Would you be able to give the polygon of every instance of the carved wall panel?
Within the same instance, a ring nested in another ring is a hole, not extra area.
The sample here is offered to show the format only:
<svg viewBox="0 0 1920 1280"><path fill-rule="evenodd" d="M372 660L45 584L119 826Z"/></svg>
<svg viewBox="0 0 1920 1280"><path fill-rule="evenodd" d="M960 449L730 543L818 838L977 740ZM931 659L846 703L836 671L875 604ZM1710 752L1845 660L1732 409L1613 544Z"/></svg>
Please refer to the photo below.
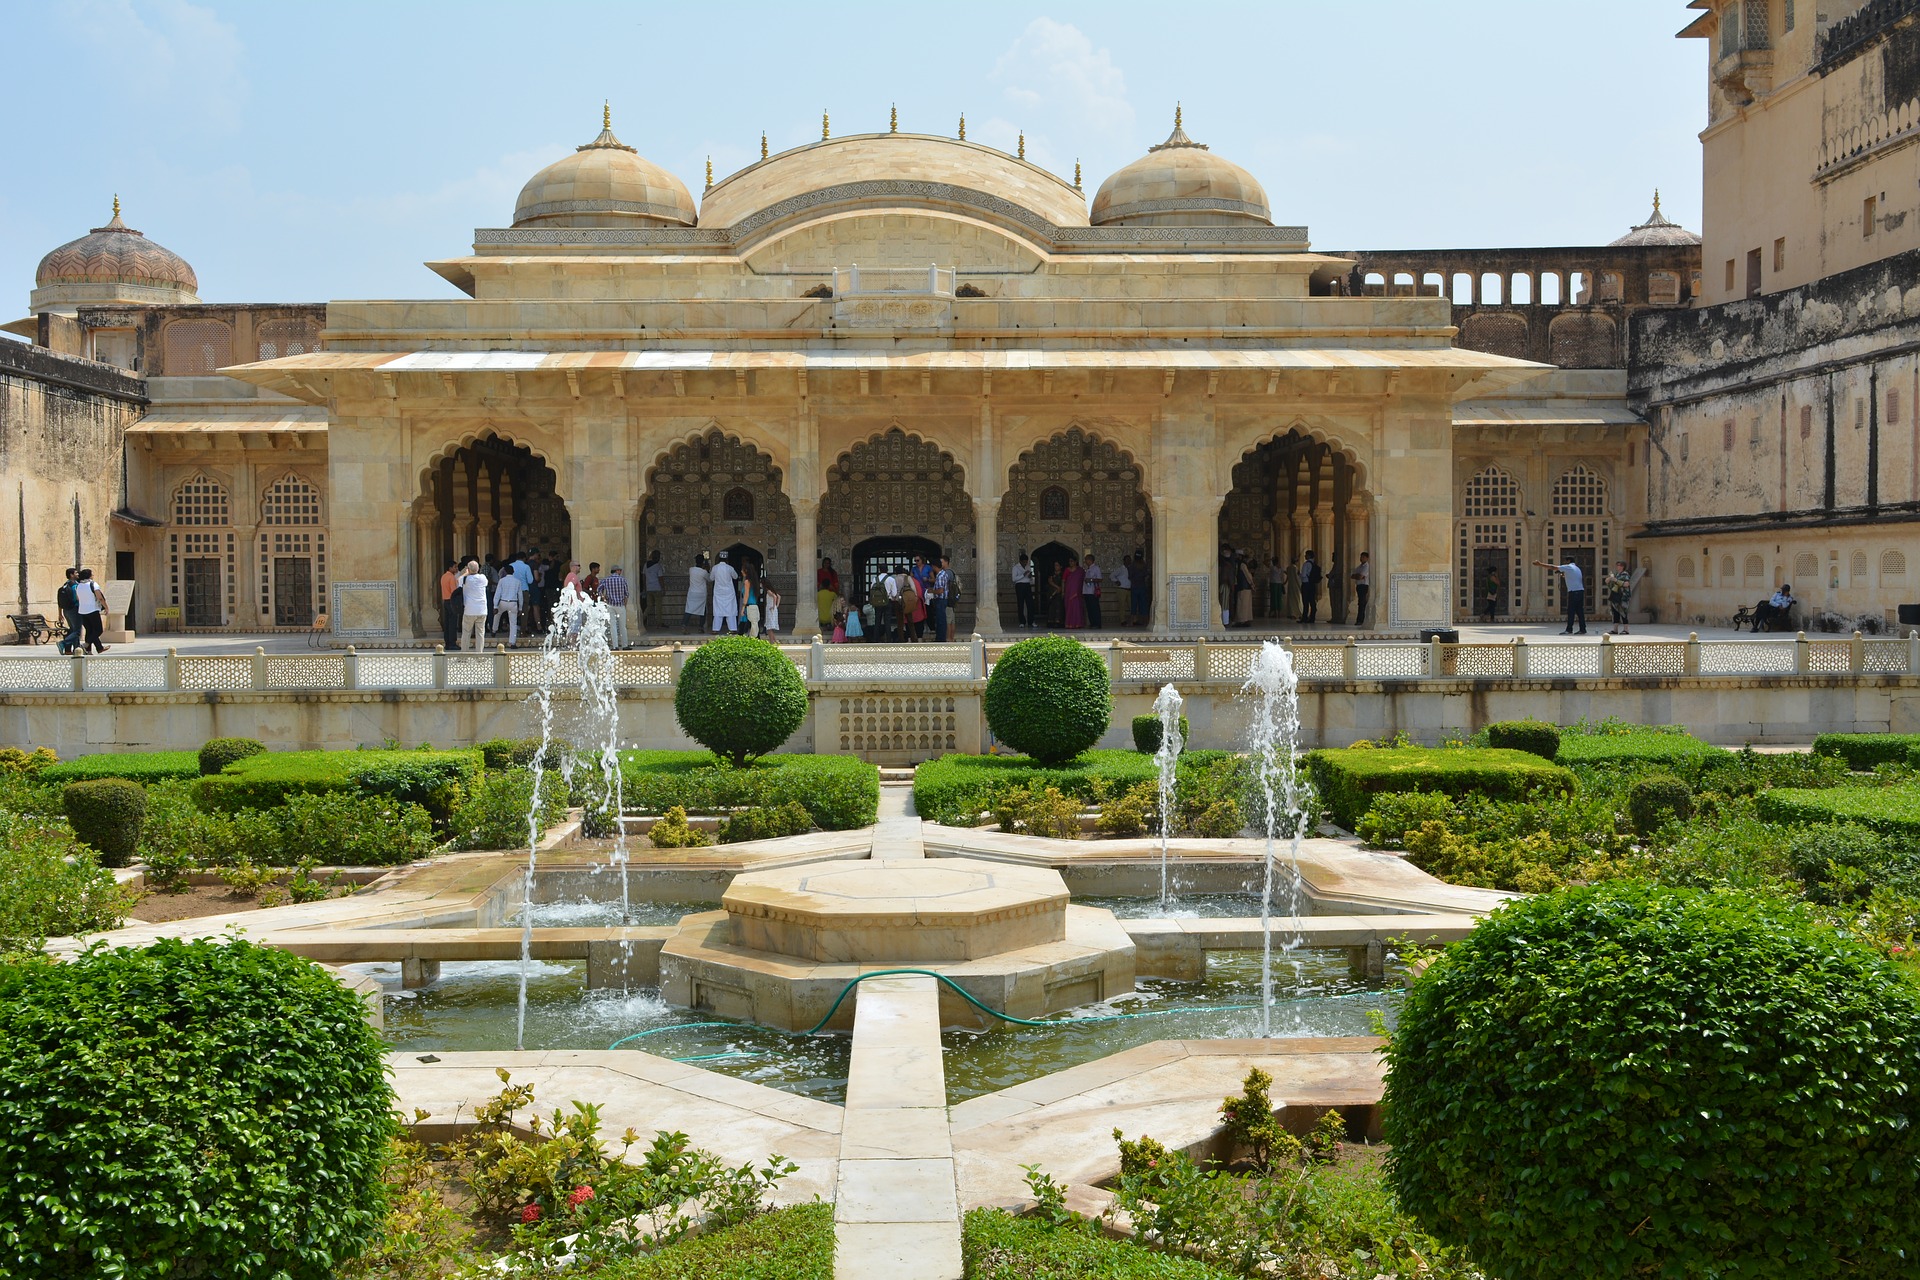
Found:
<svg viewBox="0 0 1920 1280"><path fill-rule="evenodd" d="M782 473L770 457L755 446L716 428L672 448L653 468L641 520L640 542L643 562L656 549L662 553L669 605L684 599L688 568L697 553L706 552L711 564L718 550L745 543L766 557L765 567L777 590L792 599L795 580L795 519L790 499L782 489ZM637 580L641 575L629 565L629 577Z"/></svg>

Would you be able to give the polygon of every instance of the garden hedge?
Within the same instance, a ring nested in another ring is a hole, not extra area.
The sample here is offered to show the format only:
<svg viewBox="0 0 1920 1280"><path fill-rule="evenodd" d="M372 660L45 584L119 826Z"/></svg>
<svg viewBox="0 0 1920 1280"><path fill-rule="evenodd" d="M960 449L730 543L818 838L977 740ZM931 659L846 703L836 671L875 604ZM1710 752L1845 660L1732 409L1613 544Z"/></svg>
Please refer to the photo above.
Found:
<svg viewBox="0 0 1920 1280"><path fill-rule="evenodd" d="M1653 773L1635 779L1628 790L1628 812L1634 831L1643 837L1651 835L1672 819L1684 820L1692 816L1694 809L1693 791L1684 780L1671 774Z"/></svg>
<svg viewBox="0 0 1920 1280"><path fill-rule="evenodd" d="M690 737L737 767L780 748L806 720L808 701L806 686L793 662L773 645L753 637L729 636L703 643L687 659L676 688L674 704L677 722Z"/></svg>
<svg viewBox="0 0 1920 1280"><path fill-rule="evenodd" d="M124 778L102 778L68 783L63 791L63 805L69 825L80 841L96 851L103 866L116 868L128 866L139 846L141 828L147 808L145 789L139 784Z"/></svg>
<svg viewBox="0 0 1920 1280"><path fill-rule="evenodd" d="M1817 735L1813 742L1813 753L1844 759L1852 771L1871 772L1877 765L1885 763L1906 764L1912 750L1920 745L1920 734L1866 733L1830 733Z"/></svg>
<svg viewBox="0 0 1920 1280"><path fill-rule="evenodd" d="M101 753L88 755L50 765L38 771L37 780L44 784L63 784L76 781L106 778L123 778L143 784L175 779L189 779L201 776L197 752L183 751L157 751L153 752Z"/></svg>
<svg viewBox="0 0 1920 1280"><path fill-rule="evenodd" d="M1110 675L1106 660L1085 645L1066 637L1048 636L1021 641L1007 649L993 665L984 696L984 712L993 735L1014 750L1050 766L1067 763L1099 741L1110 724L1112 705Z"/></svg>
<svg viewBox="0 0 1920 1280"><path fill-rule="evenodd" d="M1520 800L1539 793L1571 794L1578 787L1572 772L1526 751L1496 748L1448 748L1398 747L1312 750L1305 758L1317 794L1337 824L1352 831L1377 795L1395 792L1436 792L1452 796L1479 794L1502 800Z"/></svg>
<svg viewBox="0 0 1920 1280"><path fill-rule="evenodd" d="M1158 714L1134 716L1131 723L1131 731L1136 750L1147 755L1154 755L1160 750L1164 733L1164 724ZM1179 731L1183 748L1192 741L1187 717L1183 713L1178 720Z"/></svg>
<svg viewBox="0 0 1920 1280"><path fill-rule="evenodd" d="M1494 722L1486 726L1487 744L1492 747L1526 751L1550 762L1556 759L1561 740L1560 730L1554 725L1534 720Z"/></svg>
<svg viewBox="0 0 1920 1280"><path fill-rule="evenodd" d="M835 1239L832 1205L818 1202L779 1208L709 1234L688 1237L644 1256L620 1261L596 1273L596 1280L833 1280Z"/></svg>
<svg viewBox="0 0 1920 1280"><path fill-rule="evenodd" d="M1674 889L1624 880L1526 899L1501 909L1439 956L1411 988L1386 1051L1385 1119L1390 1183L1401 1205L1440 1241L1463 1246L1486 1273L1507 1280L1708 1276L1769 1280L1841 1275L1882 1280L1912 1275L1920 1224L1920 984L1871 949L1815 921L1804 907L1758 893Z"/></svg>
<svg viewBox="0 0 1920 1280"><path fill-rule="evenodd" d="M852 756L769 754L742 768L728 767L707 751L626 751L621 753L623 801L628 812L662 813L675 805L696 813L734 809L778 807L791 800L801 803L821 830L849 830L869 825L877 819L879 788L877 767Z"/></svg>
<svg viewBox="0 0 1920 1280"><path fill-rule="evenodd" d="M227 766L220 774L204 777L196 785L196 798L204 808L225 812L271 808L298 794L357 793L422 805L438 818L444 818L453 788L470 785L480 773L480 753L475 749L440 750L397 750L270 752L245 758Z"/></svg>
<svg viewBox="0 0 1920 1280"><path fill-rule="evenodd" d="M0 812L0 957L19 952L37 952L47 939L119 928L134 895L116 884L112 873L99 865L92 851L78 844L58 821Z"/></svg>
<svg viewBox="0 0 1920 1280"><path fill-rule="evenodd" d="M1105 781L1118 790L1139 783L1158 780L1155 758L1137 751L1106 749L1083 752L1070 766L1047 767L1028 757L951 754L918 766L914 779L915 810L925 819L949 825L971 826L989 809L995 793L1007 785L1055 787L1068 796L1090 799L1097 781ZM1183 752L1178 765L1181 778L1231 753L1214 751Z"/></svg>
<svg viewBox="0 0 1920 1280"><path fill-rule="evenodd" d="M1920 786L1892 787L1838 787L1821 789L1777 788L1760 793L1756 799L1757 813L1765 820L1788 825L1806 825L1849 821L1886 834L1920 839Z"/></svg>
<svg viewBox="0 0 1920 1280"><path fill-rule="evenodd" d="M0 965L0 1275L87 1275L146 1280L185 1275L327 1280L380 1229L386 1201L381 1175L394 1127L382 1037L367 1024L363 1003L317 965L286 952L237 940L168 940L143 949L94 950L65 963Z"/></svg>
<svg viewBox="0 0 1920 1280"><path fill-rule="evenodd" d="M1234 1274L1197 1259L1151 1249L1128 1240L1110 1238L1095 1231L1053 1226L1042 1219L1017 1217L997 1208L970 1209L962 1220L962 1246L968 1280L1227 1280Z"/></svg>
<svg viewBox="0 0 1920 1280"><path fill-rule="evenodd" d="M1560 765L1572 767L1602 767L1655 768L1694 783L1706 766L1733 758L1735 753L1706 743L1685 733L1659 728L1649 728L1622 733L1563 733L1555 760Z"/></svg>
<svg viewBox="0 0 1920 1280"><path fill-rule="evenodd" d="M264 753L267 749L264 744L255 739L240 737L223 737L209 740L202 745L197 756L201 776L218 774L230 763Z"/></svg>

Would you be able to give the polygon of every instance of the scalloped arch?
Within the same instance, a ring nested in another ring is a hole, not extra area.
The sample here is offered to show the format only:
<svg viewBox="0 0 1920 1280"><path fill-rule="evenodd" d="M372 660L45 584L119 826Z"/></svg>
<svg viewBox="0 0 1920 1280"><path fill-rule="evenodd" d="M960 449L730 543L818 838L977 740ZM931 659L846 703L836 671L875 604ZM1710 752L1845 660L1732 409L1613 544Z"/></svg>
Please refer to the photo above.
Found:
<svg viewBox="0 0 1920 1280"><path fill-rule="evenodd" d="M641 501L651 492L659 470L677 451L696 446L716 434L731 442L744 444L768 458L781 491L785 493L788 468L776 441L755 431L727 427L717 419L709 419L707 423L696 429L666 442L657 450L644 471Z"/></svg>
<svg viewBox="0 0 1920 1280"><path fill-rule="evenodd" d="M1232 468L1247 460L1256 450L1269 443L1296 433L1314 442L1326 445L1345 460L1354 473L1355 490L1371 488L1368 466L1362 461L1359 450L1362 446L1351 440L1339 429L1316 424L1306 417L1298 415L1279 428L1260 427L1230 455L1232 461L1226 469L1230 478Z"/></svg>
<svg viewBox="0 0 1920 1280"><path fill-rule="evenodd" d="M416 500L431 499L433 491L432 477L442 463L463 449L490 438L524 449L555 478L554 495L564 504L567 500L562 488L562 470L544 449L500 427L489 424L485 427L470 429L457 438L446 443L432 455L418 473L416 484Z"/></svg>

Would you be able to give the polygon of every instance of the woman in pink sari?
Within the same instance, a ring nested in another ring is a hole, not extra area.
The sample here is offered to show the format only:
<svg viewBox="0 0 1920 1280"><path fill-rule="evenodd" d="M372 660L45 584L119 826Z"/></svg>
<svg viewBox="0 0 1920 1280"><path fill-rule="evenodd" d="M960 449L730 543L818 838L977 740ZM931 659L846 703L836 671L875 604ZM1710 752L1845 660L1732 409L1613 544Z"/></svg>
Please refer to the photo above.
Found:
<svg viewBox="0 0 1920 1280"><path fill-rule="evenodd" d="M1084 601L1082 596L1085 574L1077 558L1070 558L1063 579L1063 589L1065 596L1065 628L1070 629L1080 629L1086 626Z"/></svg>

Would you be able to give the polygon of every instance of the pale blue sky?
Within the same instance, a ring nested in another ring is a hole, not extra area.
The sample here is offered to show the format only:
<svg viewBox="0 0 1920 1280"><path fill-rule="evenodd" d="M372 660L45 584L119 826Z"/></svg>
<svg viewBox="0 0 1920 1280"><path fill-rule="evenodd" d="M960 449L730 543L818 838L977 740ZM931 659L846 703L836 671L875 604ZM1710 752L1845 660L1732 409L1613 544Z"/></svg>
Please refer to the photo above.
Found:
<svg viewBox="0 0 1920 1280"><path fill-rule="evenodd" d="M886 129L890 103L898 103L902 130L950 134L964 109L971 139L1008 148L1024 127L1029 157L1068 177L1079 157L1087 190L1166 135L1179 99L1190 135L1250 169L1266 186L1277 222L1307 224L1317 249L1600 244L1642 218L1658 185L1668 214L1698 231L1705 47L1672 38L1688 17L1682 0L1271 0L1261 4L757 3L188 3L183 0L6 0L0 13L0 77L13 108L0 201L0 312L22 315L38 258L105 219L117 190L130 223L190 260L208 302L450 295L452 288L419 263L467 251L475 226L505 226L525 178L597 132L602 98L612 99L616 133L699 192L706 156L722 176L756 157L763 128L775 150L818 138L823 107L838 134Z"/></svg>

